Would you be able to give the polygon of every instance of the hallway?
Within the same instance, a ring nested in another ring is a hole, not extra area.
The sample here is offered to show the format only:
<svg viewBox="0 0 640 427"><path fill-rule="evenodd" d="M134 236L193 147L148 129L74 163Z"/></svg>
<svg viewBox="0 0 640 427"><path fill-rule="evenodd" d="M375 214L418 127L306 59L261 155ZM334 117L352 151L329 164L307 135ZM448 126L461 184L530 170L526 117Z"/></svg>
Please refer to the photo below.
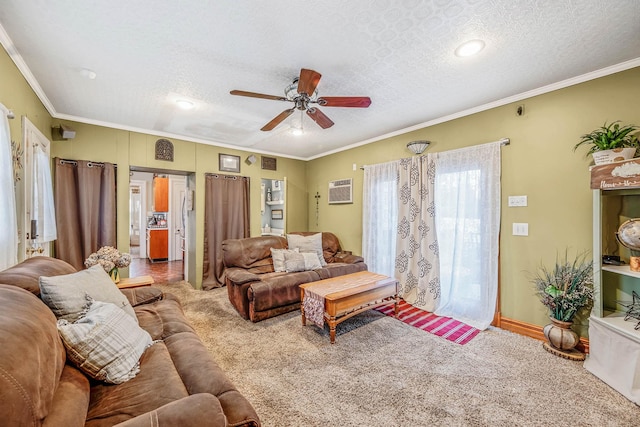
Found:
<svg viewBox="0 0 640 427"><path fill-rule="evenodd" d="M130 251L132 258L129 268L129 277L136 277L146 275L151 275L156 283L166 283L177 282L183 280L183 261L181 260L151 263L147 258L138 258L139 254L139 246L131 246Z"/></svg>

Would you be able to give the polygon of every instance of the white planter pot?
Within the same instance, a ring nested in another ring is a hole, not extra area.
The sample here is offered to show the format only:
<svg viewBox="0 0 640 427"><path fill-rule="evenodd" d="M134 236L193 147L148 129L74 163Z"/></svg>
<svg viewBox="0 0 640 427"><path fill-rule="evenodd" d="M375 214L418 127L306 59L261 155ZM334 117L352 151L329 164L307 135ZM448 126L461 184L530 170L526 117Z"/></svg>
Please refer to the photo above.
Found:
<svg viewBox="0 0 640 427"><path fill-rule="evenodd" d="M630 147L626 148L620 148L608 150L598 151L591 154L596 165L606 164L630 159L634 157L636 151L636 147Z"/></svg>

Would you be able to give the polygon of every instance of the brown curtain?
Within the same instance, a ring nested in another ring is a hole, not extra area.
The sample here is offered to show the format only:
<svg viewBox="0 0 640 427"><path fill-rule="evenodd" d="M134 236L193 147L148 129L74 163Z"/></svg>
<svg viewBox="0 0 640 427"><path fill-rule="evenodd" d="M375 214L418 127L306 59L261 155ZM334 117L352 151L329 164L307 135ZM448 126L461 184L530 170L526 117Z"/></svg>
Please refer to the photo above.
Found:
<svg viewBox="0 0 640 427"><path fill-rule="evenodd" d="M68 262L77 269L84 269L84 261L89 255L105 245L116 247L116 189L115 166L110 163L100 163L80 160L72 161L54 158L54 199L58 237L55 243L55 249L56 257Z"/></svg>
<svg viewBox="0 0 640 427"><path fill-rule="evenodd" d="M249 178L245 177L213 174L205 174L205 217L204 246L203 289L207 290L224 286L222 253L221 248L222 240L250 237L249 208Z"/></svg>

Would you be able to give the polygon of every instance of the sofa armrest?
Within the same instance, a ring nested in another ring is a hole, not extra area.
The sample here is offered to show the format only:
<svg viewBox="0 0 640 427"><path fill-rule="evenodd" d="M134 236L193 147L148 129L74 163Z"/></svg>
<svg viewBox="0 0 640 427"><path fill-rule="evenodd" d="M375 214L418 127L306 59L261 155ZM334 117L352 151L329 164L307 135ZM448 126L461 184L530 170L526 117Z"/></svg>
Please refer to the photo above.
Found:
<svg viewBox="0 0 640 427"><path fill-rule="evenodd" d="M239 285L251 282L259 281L261 280L259 276L253 273L249 272L246 269L234 267L232 268L225 268L224 273L228 283L235 285Z"/></svg>
<svg viewBox="0 0 640 427"><path fill-rule="evenodd" d="M152 303L163 299L164 294L160 289L150 286L143 286L143 287L123 289L119 289L127 298L130 303L133 307L144 304Z"/></svg>
<svg viewBox="0 0 640 427"><path fill-rule="evenodd" d="M228 425L227 421L221 406L217 398L211 394L203 393L199 393L178 400L165 405L157 409L138 416L118 424L117 427L137 427L160 426L179 426L183 427L218 426L224 427Z"/></svg>
<svg viewBox="0 0 640 427"><path fill-rule="evenodd" d="M364 260L361 256L353 255L350 251L348 252L338 252L334 257L333 263L334 262L338 262L350 264L354 264L360 262L364 262Z"/></svg>

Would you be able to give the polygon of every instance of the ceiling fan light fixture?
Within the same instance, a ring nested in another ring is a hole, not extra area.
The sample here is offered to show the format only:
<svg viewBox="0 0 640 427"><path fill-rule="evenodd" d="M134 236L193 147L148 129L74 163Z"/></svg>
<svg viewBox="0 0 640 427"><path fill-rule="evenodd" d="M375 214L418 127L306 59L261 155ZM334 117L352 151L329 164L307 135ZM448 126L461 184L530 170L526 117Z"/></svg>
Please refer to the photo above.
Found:
<svg viewBox="0 0 640 427"><path fill-rule="evenodd" d="M475 39L466 42L462 44L455 49L455 55L459 57L466 57L474 55L478 53L485 48L485 42L479 39Z"/></svg>
<svg viewBox="0 0 640 427"><path fill-rule="evenodd" d="M427 148L430 144L430 141L422 140L416 140L418 141L413 141L408 143L406 148L414 154L418 155L423 153Z"/></svg>

